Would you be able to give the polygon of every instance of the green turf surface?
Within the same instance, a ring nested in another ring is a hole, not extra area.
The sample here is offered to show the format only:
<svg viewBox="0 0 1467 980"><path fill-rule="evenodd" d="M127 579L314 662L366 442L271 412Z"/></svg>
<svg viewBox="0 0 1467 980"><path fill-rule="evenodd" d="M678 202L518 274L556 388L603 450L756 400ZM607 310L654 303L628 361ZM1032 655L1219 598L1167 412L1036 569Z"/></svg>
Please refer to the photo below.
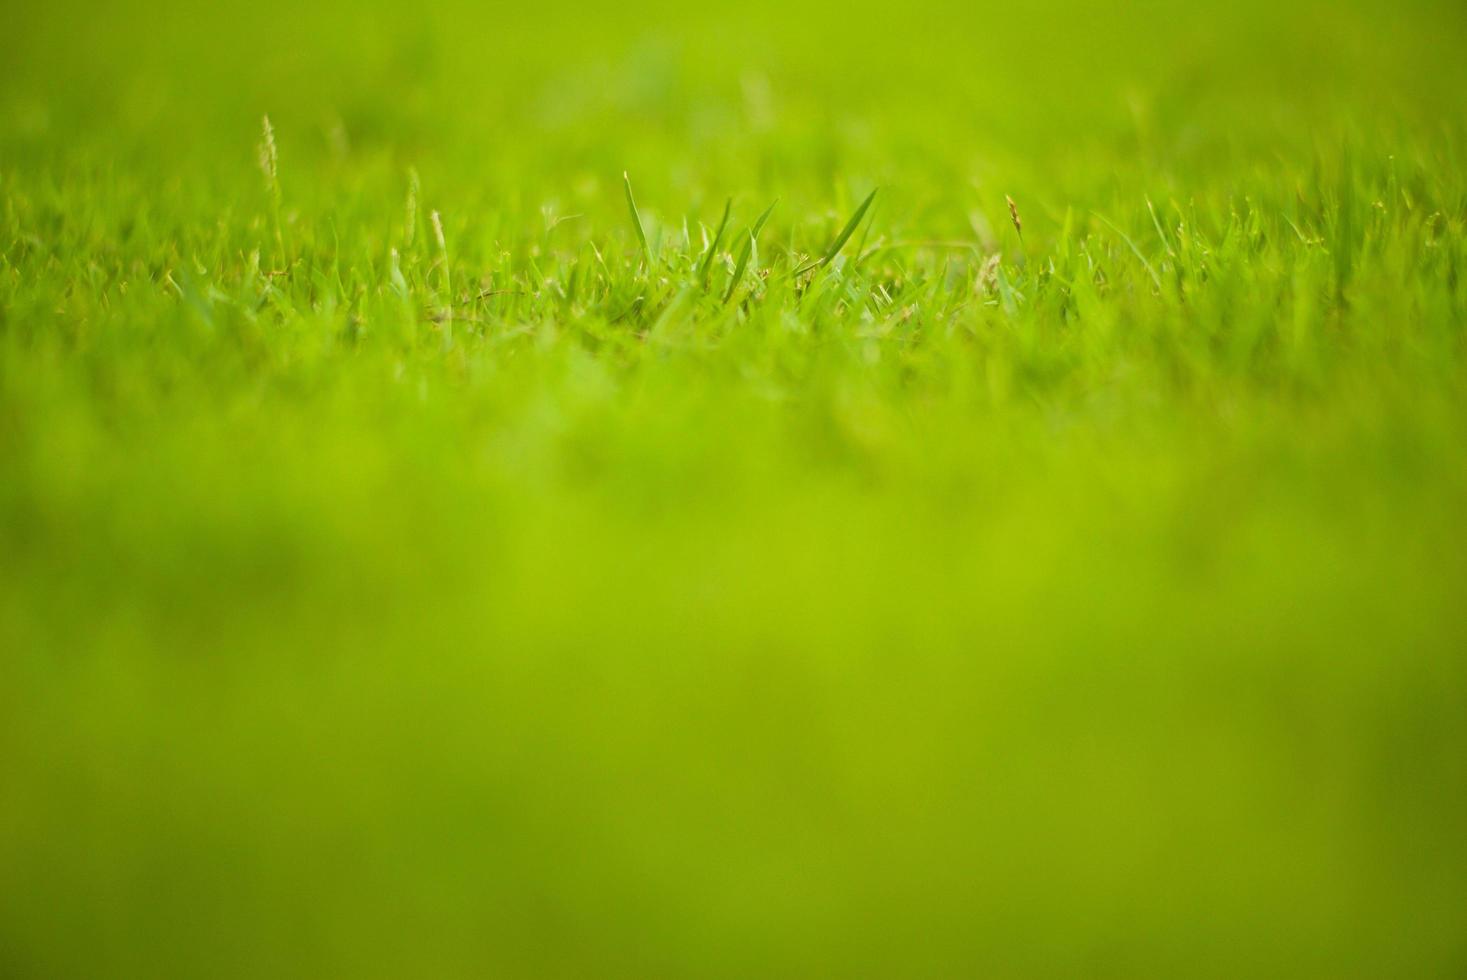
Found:
<svg viewBox="0 0 1467 980"><path fill-rule="evenodd" d="M1467 51L1467 16L1458 2L1145 3L684 4L262 3L231 11L170 0L0 2L0 977L1460 977L1467 969Z"/></svg>

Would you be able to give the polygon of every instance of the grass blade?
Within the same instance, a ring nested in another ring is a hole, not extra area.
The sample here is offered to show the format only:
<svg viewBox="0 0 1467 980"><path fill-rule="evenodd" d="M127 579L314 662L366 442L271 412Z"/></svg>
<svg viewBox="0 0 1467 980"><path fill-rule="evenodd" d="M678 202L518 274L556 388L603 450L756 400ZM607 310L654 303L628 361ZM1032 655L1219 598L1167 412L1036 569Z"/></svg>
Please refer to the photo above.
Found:
<svg viewBox="0 0 1467 980"><path fill-rule="evenodd" d="M1161 280L1150 262L1130 237L1116 225L1103 215L1098 212L1092 212L1095 216L1112 230L1125 243L1140 262L1154 284L1158 292L1162 292L1164 288Z"/></svg>
<svg viewBox="0 0 1467 980"><path fill-rule="evenodd" d="M738 258L735 270L724 298L724 303L729 302L742 278L751 256L758 235L778 201L769 206L757 219L749 231Z"/></svg>
<svg viewBox="0 0 1467 980"><path fill-rule="evenodd" d="M699 278L702 285L706 290L713 259L721 242L730 214L732 200L730 197L726 202L723 214L714 237L708 249L699 273Z"/></svg>
<svg viewBox="0 0 1467 980"><path fill-rule="evenodd" d="M625 195L632 221L645 258L650 265L652 257L641 219L633 195L628 173L624 172L624 181Z"/></svg>
<svg viewBox="0 0 1467 980"><path fill-rule="evenodd" d="M836 257L858 227L877 194L877 190L873 190L860 205L846 225L834 240L825 254L821 259L808 263L794 274L797 277L815 268L827 265Z"/></svg>

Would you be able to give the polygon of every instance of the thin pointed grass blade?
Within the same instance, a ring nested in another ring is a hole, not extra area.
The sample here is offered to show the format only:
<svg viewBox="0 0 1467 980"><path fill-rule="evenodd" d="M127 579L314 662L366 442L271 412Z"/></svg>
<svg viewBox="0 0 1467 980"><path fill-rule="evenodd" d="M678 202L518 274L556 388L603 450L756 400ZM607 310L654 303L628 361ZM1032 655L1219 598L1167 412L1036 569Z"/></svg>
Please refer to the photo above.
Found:
<svg viewBox="0 0 1467 980"><path fill-rule="evenodd" d="M777 200L769 206L756 220L752 228L751 233L756 239L774 208L777 203Z"/></svg>
<svg viewBox="0 0 1467 980"><path fill-rule="evenodd" d="M699 272L699 281L706 290L712 262L727 226L731 208L732 198L729 198L726 202L721 219L714 237L709 247Z"/></svg>
<svg viewBox="0 0 1467 980"><path fill-rule="evenodd" d="M624 172L624 186L626 199L633 225L642 248L644 256L650 265L651 253L640 216L634 198L628 172Z"/></svg>
<svg viewBox="0 0 1467 980"><path fill-rule="evenodd" d="M747 235L740 251L733 274L724 297L724 303L729 302L742 278L750 258L754 236L752 230Z"/></svg>
<svg viewBox="0 0 1467 980"><path fill-rule="evenodd" d="M1176 254L1164 229L1161 224L1153 204L1148 196L1145 200L1154 226L1164 246L1167 253L1170 257L1175 258Z"/></svg>
<svg viewBox="0 0 1467 980"><path fill-rule="evenodd" d="M862 260L874 221L867 222L862 229L860 239L856 241L854 252L853 264L852 268L857 268Z"/></svg>
<svg viewBox="0 0 1467 980"><path fill-rule="evenodd" d="M1160 293L1164 290L1161 279L1150 262L1131 238L1116 225L1103 215L1098 212L1092 212L1097 218L1105 224L1125 243L1140 262Z"/></svg>
<svg viewBox="0 0 1467 980"><path fill-rule="evenodd" d="M860 205L847 224L834 241L826 254L820 261L820 265L827 265L835 258L856 230L873 202L877 194L877 190L873 189Z"/></svg>
<svg viewBox="0 0 1467 980"><path fill-rule="evenodd" d="M863 200L849 221L836 237L823 257L818 260L809 263L795 272L796 277L815 268L827 265L836 257L858 227L876 196L878 190L874 190Z"/></svg>
<svg viewBox="0 0 1467 980"><path fill-rule="evenodd" d="M758 235L778 201L769 206L757 219L749 231L738 257L735 270L724 298L724 303L729 302L742 278L751 256Z"/></svg>

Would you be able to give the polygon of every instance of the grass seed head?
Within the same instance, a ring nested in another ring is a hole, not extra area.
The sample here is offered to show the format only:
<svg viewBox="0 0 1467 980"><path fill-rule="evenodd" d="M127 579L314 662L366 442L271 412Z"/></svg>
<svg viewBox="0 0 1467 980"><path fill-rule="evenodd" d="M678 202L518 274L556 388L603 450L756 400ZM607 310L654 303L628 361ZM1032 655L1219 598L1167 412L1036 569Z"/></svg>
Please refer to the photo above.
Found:
<svg viewBox="0 0 1467 980"><path fill-rule="evenodd" d="M991 294L997 287L998 272L1001 262L1001 254L996 252L987 257L980 268L977 280L978 289L985 294Z"/></svg>

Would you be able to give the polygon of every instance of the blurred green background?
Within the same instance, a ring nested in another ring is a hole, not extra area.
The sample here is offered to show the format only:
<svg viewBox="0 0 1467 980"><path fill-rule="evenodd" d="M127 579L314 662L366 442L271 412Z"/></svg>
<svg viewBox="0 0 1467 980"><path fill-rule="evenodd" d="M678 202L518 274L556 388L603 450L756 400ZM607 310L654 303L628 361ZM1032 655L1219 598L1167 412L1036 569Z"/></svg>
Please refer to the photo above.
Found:
<svg viewBox="0 0 1467 980"><path fill-rule="evenodd" d="M0 976L13 977L893 976L1460 977L1467 971L1467 544L1464 385L1467 9L1452 1L813 4L163 3L0 0ZM744 303L712 304L683 288L727 197L738 229L778 198ZM805 293L787 285L874 186L882 189L860 248ZM658 262L641 265L620 183L629 171ZM265 113L278 143L278 199L256 163Z"/></svg>

